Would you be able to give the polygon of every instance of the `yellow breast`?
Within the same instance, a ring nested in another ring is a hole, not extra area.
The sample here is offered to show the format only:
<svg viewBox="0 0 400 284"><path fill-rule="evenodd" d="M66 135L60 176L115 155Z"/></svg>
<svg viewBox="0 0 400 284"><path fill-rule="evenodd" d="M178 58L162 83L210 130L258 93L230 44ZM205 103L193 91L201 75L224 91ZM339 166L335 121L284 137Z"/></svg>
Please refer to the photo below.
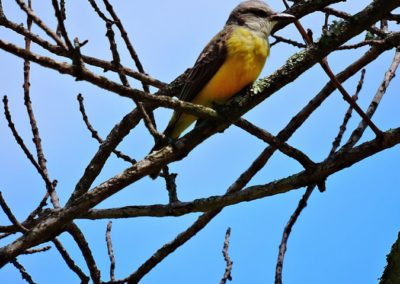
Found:
<svg viewBox="0 0 400 284"><path fill-rule="evenodd" d="M227 100L237 93L242 89L256 80L262 70L266 59L269 54L269 45L266 39L260 37L253 32L245 28L240 27L233 31L227 42L227 58L223 64L211 80L202 90L193 102L198 104L209 105L215 102Z"/></svg>

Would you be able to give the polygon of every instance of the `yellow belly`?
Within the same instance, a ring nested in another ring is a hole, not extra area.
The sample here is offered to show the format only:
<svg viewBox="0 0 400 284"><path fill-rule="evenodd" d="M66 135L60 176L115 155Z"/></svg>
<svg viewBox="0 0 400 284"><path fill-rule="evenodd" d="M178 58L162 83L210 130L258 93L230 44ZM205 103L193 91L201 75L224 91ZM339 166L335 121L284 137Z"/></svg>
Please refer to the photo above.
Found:
<svg viewBox="0 0 400 284"><path fill-rule="evenodd" d="M247 29L243 28L237 28L230 37L227 42L227 57L224 63L213 77L205 86L194 99L192 103L208 106L212 106L213 103L226 101L236 94L245 87L254 82L257 78L262 70L269 52L269 46L267 40L259 37L255 34ZM176 123L174 130L172 134L172 138L178 138L183 131L195 121L197 117L191 115L183 114Z"/></svg>
<svg viewBox="0 0 400 284"><path fill-rule="evenodd" d="M200 92L192 102L204 105L209 105L214 102L222 102L229 99L245 87L255 81L262 70L269 52L268 42L264 39L259 37L247 29L243 28L237 28L232 34L227 43L227 49L228 51L227 58L224 63L215 75L205 87Z"/></svg>

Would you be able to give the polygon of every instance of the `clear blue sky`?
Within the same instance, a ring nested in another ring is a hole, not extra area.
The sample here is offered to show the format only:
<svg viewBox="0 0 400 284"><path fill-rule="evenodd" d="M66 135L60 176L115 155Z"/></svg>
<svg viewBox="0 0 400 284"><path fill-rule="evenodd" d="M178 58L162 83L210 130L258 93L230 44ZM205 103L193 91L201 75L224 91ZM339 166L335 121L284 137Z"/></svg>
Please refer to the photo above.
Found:
<svg viewBox="0 0 400 284"><path fill-rule="evenodd" d="M284 268L284 283L376 283L384 268L385 258L400 229L399 184L399 147L379 154L329 178L326 193L316 192L294 229L290 240ZM303 192L299 190L290 193L227 208L200 233L164 261L143 279L142 283L218 283L226 267L221 252L226 228L232 227L230 255L234 263L232 274L235 283L272 283L282 230ZM66 201L98 146L87 131L79 113L76 95L82 92L91 122L103 137L134 106L129 100L32 64L32 99L40 128L51 178L59 180L58 190L62 203ZM168 82L192 65L205 44L223 25L229 13L240 0L213 1L148 0L144 1L125 1L115 6L129 33L146 71L155 78ZM223 194L227 188L263 149L265 145L232 126L222 134L217 134L195 149L186 160L171 164L171 170L180 173L177 182L180 200L188 201L201 197ZM114 221L112 234L117 265L116 278L124 277L133 271L161 246L196 220L198 213L179 218L142 218ZM0 189L19 219L24 219L44 194L43 182L15 143L3 117L0 121ZM329 80L317 66L245 115L250 121L276 134L320 89ZM327 155L347 107L338 93L334 93L289 142L309 155L315 161L322 161ZM67 3L69 36L90 41L83 49L83 53L107 59L111 59L103 23L96 17L86 0L79 4ZM8 96L16 125L29 147L33 150L28 122L23 103L22 81L22 61L0 50L0 94ZM54 248L50 252L18 258L38 283L53 283L56 279L65 283L78 283L77 277L69 271ZM152 181L146 178L131 186L101 204L99 208L168 202L163 180ZM109 265L105 241L105 221L77 221L90 243L104 279L108 280ZM399 79L395 77L373 121L383 130L400 126L398 109L400 99L396 92L400 87ZM395 53L390 50L368 67L360 104L364 109L376 91ZM277 153L267 167L258 174L250 184L260 184L301 171L299 164ZM141 124L118 148L138 159L150 151L152 139ZM262 76L266 76L283 64L297 49L280 44L274 47ZM340 52L328 57L333 69L337 73L367 49ZM112 157L95 183L99 183L120 172L128 165ZM0 283L23 283L14 267L8 265L0 271ZM26 21L13 1L4 1L6 16L17 22ZM55 26L51 4L34 4L34 8L51 26ZM313 29L317 37L324 16L317 14L301 21L305 26ZM83 260L69 236L60 236L77 262L84 268ZM349 12L358 11L371 1L363 0L335 5ZM0 27L0 38L22 45L24 41ZM166 124L172 112L165 110L156 113L160 129ZM298 33L290 26L279 34L300 40ZM358 75L344 84L352 94L358 81ZM359 117L354 114L348 128L352 129L359 123ZM277 10L284 10L280 0L268 2ZM121 54L125 65L133 66L125 50ZM0 224L8 224L6 217L0 213ZM373 138L367 130L365 139ZM0 246L11 240L0 240ZM34 51L43 51L35 46Z"/></svg>

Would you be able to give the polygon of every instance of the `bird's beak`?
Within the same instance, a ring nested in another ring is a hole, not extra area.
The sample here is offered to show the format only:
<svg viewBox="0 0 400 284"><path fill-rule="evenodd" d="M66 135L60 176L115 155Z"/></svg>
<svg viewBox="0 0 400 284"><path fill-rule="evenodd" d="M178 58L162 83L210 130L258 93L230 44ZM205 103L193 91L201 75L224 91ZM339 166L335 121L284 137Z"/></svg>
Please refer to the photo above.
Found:
<svg viewBox="0 0 400 284"><path fill-rule="evenodd" d="M284 13L276 13L278 14L271 15L270 18L272 21L281 22L294 22L296 18L292 15Z"/></svg>

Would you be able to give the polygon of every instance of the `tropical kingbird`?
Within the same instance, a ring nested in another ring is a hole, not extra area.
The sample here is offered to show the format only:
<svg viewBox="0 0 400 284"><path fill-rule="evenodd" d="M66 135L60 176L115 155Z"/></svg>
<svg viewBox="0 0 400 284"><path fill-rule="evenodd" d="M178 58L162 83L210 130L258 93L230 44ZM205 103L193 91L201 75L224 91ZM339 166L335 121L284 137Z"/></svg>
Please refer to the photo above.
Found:
<svg viewBox="0 0 400 284"><path fill-rule="evenodd" d="M208 43L199 56L194 66L191 70L178 99L209 107L216 103L225 102L256 80L262 70L270 51L268 38L273 28L278 21L292 21L296 18L290 14L276 13L264 1L254 0L241 2L231 13L223 29ZM198 118L193 115L175 111L164 132L165 136L172 139L177 139L185 129L191 125ZM153 150L159 150L166 142L160 141L154 146Z"/></svg>

